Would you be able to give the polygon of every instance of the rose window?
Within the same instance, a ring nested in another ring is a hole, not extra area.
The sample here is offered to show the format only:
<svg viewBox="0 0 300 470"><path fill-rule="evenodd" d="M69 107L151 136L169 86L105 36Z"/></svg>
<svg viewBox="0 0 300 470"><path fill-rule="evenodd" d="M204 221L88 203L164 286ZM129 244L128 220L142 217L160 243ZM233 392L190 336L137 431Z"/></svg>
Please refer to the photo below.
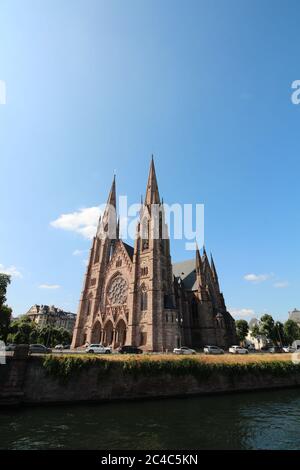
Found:
<svg viewBox="0 0 300 470"><path fill-rule="evenodd" d="M128 287L126 282L125 279L119 276L119 277L115 278L111 284L108 291L108 296L111 303L115 305L122 304L126 303Z"/></svg>

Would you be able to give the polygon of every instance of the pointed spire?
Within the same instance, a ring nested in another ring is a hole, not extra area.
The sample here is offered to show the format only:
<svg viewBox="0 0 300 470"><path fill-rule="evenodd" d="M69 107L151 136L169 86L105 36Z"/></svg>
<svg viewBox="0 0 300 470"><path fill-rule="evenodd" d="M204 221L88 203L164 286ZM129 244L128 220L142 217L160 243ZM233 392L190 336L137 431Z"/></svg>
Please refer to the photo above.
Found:
<svg viewBox="0 0 300 470"><path fill-rule="evenodd" d="M206 251L204 244L203 247L203 262L208 264L209 267L209 265L208 257Z"/></svg>
<svg viewBox="0 0 300 470"><path fill-rule="evenodd" d="M117 222L116 235L116 239L119 240L120 238L120 219L118 216Z"/></svg>
<svg viewBox="0 0 300 470"><path fill-rule="evenodd" d="M116 216L116 178L115 173L112 184L107 201L106 207L103 214L102 219L100 215L97 231L97 236L101 236L105 232L106 234L107 230L106 225L109 224L110 238L115 238L116 234L116 228L117 223Z"/></svg>
<svg viewBox="0 0 300 470"><path fill-rule="evenodd" d="M113 180L112 184L108 198L107 203L107 205L110 205L116 208L116 176L114 172L114 174Z"/></svg>
<svg viewBox="0 0 300 470"><path fill-rule="evenodd" d="M218 277L214 262L212 254L210 255L211 257L211 269L213 276L214 280L217 281L218 279Z"/></svg>
<svg viewBox="0 0 300 470"><path fill-rule="evenodd" d="M157 181L154 162L153 155L152 156L148 180L145 199L145 204L147 205L156 204L160 204L160 200Z"/></svg>
<svg viewBox="0 0 300 470"><path fill-rule="evenodd" d="M198 243L196 243L196 268L197 272L202 273L202 267L203 269L201 257L198 245Z"/></svg>

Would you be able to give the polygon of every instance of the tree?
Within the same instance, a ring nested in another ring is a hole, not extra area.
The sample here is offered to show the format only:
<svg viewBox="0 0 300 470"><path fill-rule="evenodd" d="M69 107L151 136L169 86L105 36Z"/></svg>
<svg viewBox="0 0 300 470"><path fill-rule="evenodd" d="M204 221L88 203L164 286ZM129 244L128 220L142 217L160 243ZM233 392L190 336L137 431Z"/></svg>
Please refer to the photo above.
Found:
<svg viewBox="0 0 300 470"><path fill-rule="evenodd" d="M260 322L259 328L260 334L264 335L265 336L270 340L276 343L278 342L278 334L276 331L275 323L273 318L270 314L266 314L261 317Z"/></svg>
<svg viewBox="0 0 300 470"><path fill-rule="evenodd" d="M251 336L255 338L258 338L260 335L260 331L259 326L260 325L256 324L252 327L251 332Z"/></svg>
<svg viewBox="0 0 300 470"><path fill-rule="evenodd" d="M9 328L12 316L12 309L10 308L6 305L2 305L0 308L0 339L4 341L5 342L7 341L7 337L9 332Z"/></svg>
<svg viewBox="0 0 300 470"><path fill-rule="evenodd" d="M11 277L8 275L0 272L0 339L6 342L8 333L9 331L9 327L12 315L12 311L6 304L5 306L7 288L11 281Z"/></svg>
<svg viewBox="0 0 300 470"><path fill-rule="evenodd" d="M274 326L275 331L274 332L274 340L277 344L278 345L282 346L286 343L286 339L284 331L284 327L282 323L278 321L277 321Z"/></svg>
<svg viewBox="0 0 300 470"><path fill-rule="evenodd" d="M24 316L18 318L11 323L9 330L8 340L13 343L20 344L30 344L30 339L32 336L33 332L37 327L35 323L31 319L24 315Z"/></svg>
<svg viewBox="0 0 300 470"><path fill-rule="evenodd" d="M294 341L300 338L300 329L297 323L290 319L286 321L283 326L284 333L286 340L289 345L293 343L293 341Z"/></svg>
<svg viewBox="0 0 300 470"><path fill-rule="evenodd" d="M6 293L8 285L11 283L11 278L9 275L2 273L0 273L0 308L5 304L6 300Z"/></svg>
<svg viewBox="0 0 300 470"><path fill-rule="evenodd" d="M235 323L236 327L236 331L239 342L243 342L247 336L249 331L249 326L246 320L236 320Z"/></svg>

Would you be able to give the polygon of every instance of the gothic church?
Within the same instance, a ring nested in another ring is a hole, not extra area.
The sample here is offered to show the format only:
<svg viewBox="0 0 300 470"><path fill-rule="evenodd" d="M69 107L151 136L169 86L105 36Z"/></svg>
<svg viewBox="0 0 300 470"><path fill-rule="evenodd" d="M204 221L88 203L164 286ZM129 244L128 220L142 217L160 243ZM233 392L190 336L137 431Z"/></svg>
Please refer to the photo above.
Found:
<svg viewBox="0 0 300 470"><path fill-rule="evenodd" d="M88 343L101 343L116 348L125 344L138 346L145 351L172 351L174 347L187 346L198 349L207 344L226 348L237 343L234 320L227 310L219 285L218 276L213 259L209 260L204 248L202 256L197 247L194 259L172 265L169 239L165 222L163 205L160 198L153 158L150 167L145 199L141 207L140 220L137 226L134 248L120 239L116 211L116 183L114 179L103 216L99 221L97 233L93 240L79 306L72 344L73 348L81 347ZM158 236L151 235L158 225ZM159 207L159 218L155 212L154 207ZM116 227L113 237L109 228Z"/></svg>

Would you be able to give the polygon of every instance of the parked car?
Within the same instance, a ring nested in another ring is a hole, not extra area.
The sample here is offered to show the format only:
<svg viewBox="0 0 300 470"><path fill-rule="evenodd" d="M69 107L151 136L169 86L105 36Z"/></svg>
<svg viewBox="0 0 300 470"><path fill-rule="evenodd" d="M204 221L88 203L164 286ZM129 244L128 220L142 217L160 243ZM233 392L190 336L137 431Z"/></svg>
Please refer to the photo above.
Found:
<svg viewBox="0 0 300 470"><path fill-rule="evenodd" d="M64 345L63 349L66 350L70 350L71 349L71 345L69 344L65 345Z"/></svg>
<svg viewBox="0 0 300 470"><path fill-rule="evenodd" d="M241 347L237 345L236 345L229 347L229 353L234 354L247 354L249 353L248 349Z"/></svg>
<svg viewBox="0 0 300 470"><path fill-rule="evenodd" d="M282 348L284 352L288 353L292 353L296 351L296 350L297 349L292 346L283 346L283 348Z"/></svg>
<svg viewBox="0 0 300 470"><path fill-rule="evenodd" d="M143 353L142 349L139 348L135 346L129 345L125 346L123 346L118 349L118 352L121 354L141 354Z"/></svg>
<svg viewBox="0 0 300 470"><path fill-rule="evenodd" d="M183 346L179 348L174 348L173 353L176 354L196 354L196 351L193 349Z"/></svg>
<svg viewBox="0 0 300 470"><path fill-rule="evenodd" d="M212 346L208 345L204 347L204 353L207 354L224 354L224 350L216 346Z"/></svg>
<svg viewBox="0 0 300 470"><path fill-rule="evenodd" d="M106 347L100 344L91 344L86 348L85 352L89 353L102 354L107 354L111 353L111 349L110 347Z"/></svg>
<svg viewBox="0 0 300 470"><path fill-rule="evenodd" d="M63 350L64 348L64 346L60 344L58 345L56 345L54 349L57 350Z"/></svg>
<svg viewBox="0 0 300 470"><path fill-rule="evenodd" d="M252 344L249 345L245 348L250 352L256 352L255 346Z"/></svg>
<svg viewBox="0 0 300 470"><path fill-rule="evenodd" d="M47 354L52 352L51 348L49 348L41 344L31 344L29 347L29 352L30 354L35 353L43 354Z"/></svg>
<svg viewBox="0 0 300 470"><path fill-rule="evenodd" d="M16 344L10 343L5 346L5 351L14 351L16 347Z"/></svg>
<svg viewBox="0 0 300 470"><path fill-rule="evenodd" d="M284 352L283 348L282 348L278 346L273 346L269 348L267 352L270 353L280 353Z"/></svg>

